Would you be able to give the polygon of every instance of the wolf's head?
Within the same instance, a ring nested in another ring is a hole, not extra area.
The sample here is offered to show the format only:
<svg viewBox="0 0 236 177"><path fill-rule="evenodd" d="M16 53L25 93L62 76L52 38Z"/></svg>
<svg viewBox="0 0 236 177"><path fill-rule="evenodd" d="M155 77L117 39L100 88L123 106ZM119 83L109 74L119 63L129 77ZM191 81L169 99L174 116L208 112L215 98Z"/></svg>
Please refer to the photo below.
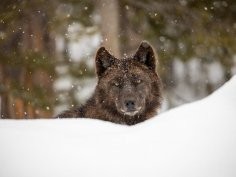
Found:
<svg viewBox="0 0 236 177"><path fill-rule="evenodd" d="M102 109L111 115L125 119L124 121L131 121L141 117L142 118L147 119L151 117L156 110L160 105L161 100L160 89L161 85L160 80L156 72L156 62L155 55L151 46L146 42L142 42L139 47L137 51L133 57L122 59L118 59L113 56L102 46L98 51L96 57L96 68L98 79L96 101L100 105Z"/></svg>

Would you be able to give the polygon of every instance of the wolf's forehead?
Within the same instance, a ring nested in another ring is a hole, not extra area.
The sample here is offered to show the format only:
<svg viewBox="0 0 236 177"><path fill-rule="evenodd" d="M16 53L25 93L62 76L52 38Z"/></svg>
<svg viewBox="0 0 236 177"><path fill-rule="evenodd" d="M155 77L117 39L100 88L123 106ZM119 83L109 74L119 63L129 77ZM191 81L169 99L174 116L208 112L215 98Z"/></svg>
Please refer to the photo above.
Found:
<svg viewBox="0 0 236 177"><path fill-rule="evenodd" d="M133 66L129 66L123 67L114 66L109 72L111 74L109 74L111 78L130 78L134 76L143 76L144 78L145 74L145 71L141 70L143 69L138 67Z"/></svg>
<svg viewBox="0 0 236 177"><path fill-rule="evenodd" d="M120 59L122 60L118 60L118 62L117 62L115 67L119 70L124 72L128 72L128 69L129 71L132 66L132 63L130 59Z"/></svg>
<svg viewBox="0 0 236 177"><path fill-rule="evenodd" d="M118 61L115 66L117 69L118 70L126 73L133 72L142 72L142 68L140 68L140 67L136 61L135 61L131 58L128 58L119 60Z"/></svg>

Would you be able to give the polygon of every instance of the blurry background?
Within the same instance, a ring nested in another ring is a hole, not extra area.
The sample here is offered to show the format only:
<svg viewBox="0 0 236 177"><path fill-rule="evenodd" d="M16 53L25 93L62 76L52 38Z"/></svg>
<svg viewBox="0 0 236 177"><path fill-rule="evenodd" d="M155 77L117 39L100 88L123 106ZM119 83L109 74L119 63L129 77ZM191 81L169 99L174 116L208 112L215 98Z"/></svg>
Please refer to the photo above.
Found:
<svg viewBox="0 0 236 177"><path fill-rule="evenodd" d="M65 109L73 107L82 103L90 96L94 89L96 82L94 67L94 59L96 51L102 44L113 54L118 57L122 57L133 54L142 40L148 40L154 47L158 55L158 71L163 81L165 98L163 111L185 103L200 99L208 95L229 79L236 71L236 0L230 0L221 1L217 0L1 0L0 5L0 110L1 118L48 118Z"/></svg>

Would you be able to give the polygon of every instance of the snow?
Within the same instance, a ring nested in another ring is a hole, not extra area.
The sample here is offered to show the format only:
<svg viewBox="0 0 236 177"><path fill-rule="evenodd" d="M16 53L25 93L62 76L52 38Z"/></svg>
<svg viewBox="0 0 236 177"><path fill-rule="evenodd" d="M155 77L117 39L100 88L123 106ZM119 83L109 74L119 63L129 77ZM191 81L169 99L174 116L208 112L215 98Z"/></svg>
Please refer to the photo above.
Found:
<svg viewBox="0 0 236 177"><path fill-rule="evenodd" d="M216 85L216 86L221 84L223 83L225 79L224 70L223 66L218 62L215 61L209 64L208 65L208 75L207 77L209 82L214 86Z"/></svg>
<svg viewBox="0 0 236 177"><path fill-rule="evenodd" d="M68 34L69 40L68 47L71 58L73 62L78 62L82 60L80 59L87 59L89 55L90 56L93 55L95 50L97 49L100 44L101 40L101 35L97 32L95 27L86 27L88 28L83 27L83 25L78 23L74 23L68 27Z"/></svg>
<svg viewBox="0 0 236 177"><path fill-rule="evenodd" d="M71 51L71 57L73 60L74 61L80 61L84 56L88 56L93 54L96 47L97 48L99 46L100 40L100 35L96 33L95 34L91 34L85 35L80 38L79 43L78 41L72 42L72 41L70 42L68 48L69 46L69 51Z"/></svg>
<svg viewBox="0 0 236 177"><path fill-rule="evenodd" d="M61 77L55 80L54 84L54 88L60 91L61 90L68 90L72 87L73 81L73 80L70 76L66 75L67 76Z"/></svg>
<svg viewBox="0 0 236 177"><path fill-rule="evenodd" d="M95 78L87 78L89 79L81 80L80 82L78 90L79 90L79 91L75 93L75 98L78 100L80 100L80 102L85 103L93 93L95 89L97 81L97 79Z"/></svg>
<svg viewBox="0 0 236 177"><path fill-rule="evenodd" d="M236 177L236 79L236 75L231 80L211 95L202 100L173 109L145 122L130 127L97 120L87 119L22 120L0 120L0 177L63 177L67 176L72 177L88 177L92 176L115 177L130 176L141 177L145 176L152 177L200 177L226 177Z"/></svg>

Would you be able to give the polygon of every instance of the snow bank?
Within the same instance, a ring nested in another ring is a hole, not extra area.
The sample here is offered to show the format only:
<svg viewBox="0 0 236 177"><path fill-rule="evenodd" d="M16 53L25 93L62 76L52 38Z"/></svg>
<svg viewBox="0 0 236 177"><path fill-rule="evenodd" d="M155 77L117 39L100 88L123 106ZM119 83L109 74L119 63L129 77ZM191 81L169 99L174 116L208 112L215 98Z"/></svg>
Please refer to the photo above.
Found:
<svg viewBox="0 0 236 177"><path fill-rule="evenodd" d="M150 120L132 127L123 126L97 120L84 119L50 120L0 120L0 177L85 177L89 176L116 177L142 177L146 176L151 177L200 177L236 177L236 76L217 91L208 97L200 101L182 106L162 114Z"/></svg>

